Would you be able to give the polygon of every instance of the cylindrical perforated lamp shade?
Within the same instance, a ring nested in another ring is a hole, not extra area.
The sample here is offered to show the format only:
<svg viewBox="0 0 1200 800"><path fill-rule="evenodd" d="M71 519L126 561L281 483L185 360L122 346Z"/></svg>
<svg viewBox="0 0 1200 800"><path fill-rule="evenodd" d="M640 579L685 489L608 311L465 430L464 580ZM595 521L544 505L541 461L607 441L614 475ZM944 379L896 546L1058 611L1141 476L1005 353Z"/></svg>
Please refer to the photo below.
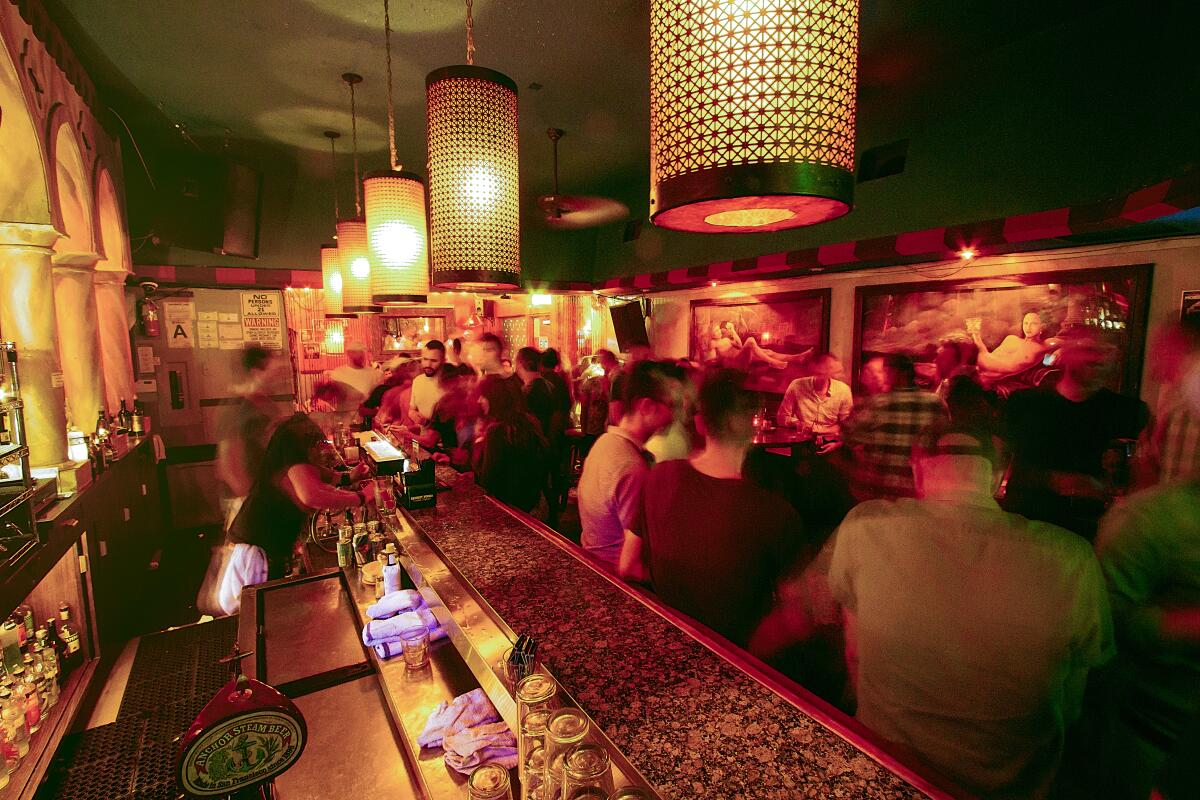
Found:
<svg viewBox="0 0 1200 800"><path fill-rule="evenodd" d="M520 218L518 160L518 102L515 82L499 72L475 66L461 65L436 70L427 76L427 117L431 263L433 285L445 289L495 289L518 288L520 277Z"/></svg>
<svg viewBox="0 0 1200 800"><path fill-rule="evenodd" d="M335 316L343 313L343 283L338 256L338 245L330 243L322 245L320 249L323 292L323 306L325 314Z"/></svg>
<svg viewBox="0 0 1200 800"><path fill-rule="evenodd" d="M341 355L345 353L345 321L340 319L332 319L325 322L321 348L324 355Z"/></svg>
<svg viewBox="0 0 1200 800"><path fill-rule="evenodd" d="M336 227L338 242L338 256L342 272L342 299L343 311L349 313L368 313L380 311L380 307L372 304L371 295L371 266L367 241L365 219L347 219L337 221Z"/></svg>
<svg viewBox="0 0 1200 800"><path fill-rule="evenodd" d="M853 199L859 0L650 0L651 220L664 228L698 232L765 232L816 224L849 212Z"/></svg>
<svg viewBox="0 0 1200 800"><path fill-rule="evenodd" d="M372 266L370 279L372 303L425 303L429 289L428 232L424 185L419 176L406 172L389 170L369 173L363 179L365 216L369 255Z"/></svg>

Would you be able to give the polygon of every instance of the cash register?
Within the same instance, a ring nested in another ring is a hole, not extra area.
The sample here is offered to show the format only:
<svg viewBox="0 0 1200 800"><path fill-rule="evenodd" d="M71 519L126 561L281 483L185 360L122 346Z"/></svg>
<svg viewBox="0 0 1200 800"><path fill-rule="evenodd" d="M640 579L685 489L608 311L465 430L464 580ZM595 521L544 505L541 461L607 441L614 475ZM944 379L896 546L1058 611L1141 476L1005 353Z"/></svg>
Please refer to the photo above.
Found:
<svg viewBox="0 0 1200 800"><path fill-rule="evenodd" d="M413 440L402 444L376 431L360 433L360 448L379 476L394 476L401 500L405 508L416 509L436 506L436 488L435 463L430 453Z"/></svg>

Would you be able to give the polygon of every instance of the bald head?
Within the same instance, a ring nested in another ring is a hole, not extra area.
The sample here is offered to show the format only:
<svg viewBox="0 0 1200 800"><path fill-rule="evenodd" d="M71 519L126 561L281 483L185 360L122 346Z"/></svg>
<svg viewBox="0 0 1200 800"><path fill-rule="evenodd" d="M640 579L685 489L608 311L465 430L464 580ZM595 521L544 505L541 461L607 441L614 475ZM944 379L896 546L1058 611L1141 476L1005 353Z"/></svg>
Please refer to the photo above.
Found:
<svg viewBox="0 0 1200 800"><path fill-rule="evenodd" d="M937 429L913 447L912 464L917 495L924 498L945 498L991 496L995 472L995 451L990 435L985 432L953 427Z"/></svg>

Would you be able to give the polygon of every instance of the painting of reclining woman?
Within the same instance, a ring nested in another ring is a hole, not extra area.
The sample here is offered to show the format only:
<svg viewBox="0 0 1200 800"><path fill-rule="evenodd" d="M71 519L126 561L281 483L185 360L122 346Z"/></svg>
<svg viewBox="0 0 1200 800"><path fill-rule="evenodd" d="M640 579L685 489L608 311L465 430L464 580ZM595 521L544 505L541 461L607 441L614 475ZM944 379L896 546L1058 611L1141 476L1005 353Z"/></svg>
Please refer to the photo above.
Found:
<svg viewBox="0 0 1200 800"><path fill-rule="evenodd" d="M1098 337L1116 348L1119 369L1113 370L1112 390L1135 392L1140 372L1150 269L1146 266L1026 275L1000 279L867 287L858 289L859 315L857 336L860 365L879 355L902 353L911 356L917 364L920 385L940 391L954 375L971 374L983 385L1003 397L1022 389L1047 385L1058 379L1058 350L1064 343L1081 336Z"/></svg>
<svg viewBox="0 0 1200 800"><path fill-rule="evenodd" d="M797 292L716 300L693 300L690 354L691 359L710 365L736 368L750 373L749 386L752 390L782 394L793 379L805 374L805 365L813 353L824 349L828 334L828 289L812 292Z"/></svg>

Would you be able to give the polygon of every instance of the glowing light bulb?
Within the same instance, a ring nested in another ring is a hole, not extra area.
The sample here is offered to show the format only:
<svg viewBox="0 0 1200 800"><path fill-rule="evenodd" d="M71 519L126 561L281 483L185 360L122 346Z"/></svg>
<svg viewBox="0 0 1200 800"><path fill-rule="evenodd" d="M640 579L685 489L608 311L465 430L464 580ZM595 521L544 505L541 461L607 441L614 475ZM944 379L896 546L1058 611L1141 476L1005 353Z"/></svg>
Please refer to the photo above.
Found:
<svg viewBox="0 0 1200 800"><path fill-rule="evenodd" d="M329 289L334 292L341 293L343 288L343 282L340 272L333 272L329 277L329 282L330 284Z"/></svg>
<svg viewBox="0 0 1200 800"><path fill-rule="evenodd" d="M469 205L478 209L486 209L495 204L500 188L499 181L493 170L487 164L479 164L467 170L463 178L462 191Z"/></svg>
<svg viewBox="0 0 1200 800"><path fill-rule="evenodd" d="M972 248L967 247L960 250L958 254L962 260L967 261L974 259L976 255L976 251Z"/></svg>
<svg viewBox="0 0 1200 800"><path fill-rule="evenodd" d="M355 277L361 279L369 277L370 273L370 264L368 259L364 257L358 257L353 260L350 266L351 274Z"/></svg>
<svg viewBox="0 0 1200 800"><path fill-rule="evenodd" d="M423 247L423 238L414 227L402 221L396 220L379 225L373 232L372 246L381 259L383 266L397 268L411 265L419 258Z"/></svg>

